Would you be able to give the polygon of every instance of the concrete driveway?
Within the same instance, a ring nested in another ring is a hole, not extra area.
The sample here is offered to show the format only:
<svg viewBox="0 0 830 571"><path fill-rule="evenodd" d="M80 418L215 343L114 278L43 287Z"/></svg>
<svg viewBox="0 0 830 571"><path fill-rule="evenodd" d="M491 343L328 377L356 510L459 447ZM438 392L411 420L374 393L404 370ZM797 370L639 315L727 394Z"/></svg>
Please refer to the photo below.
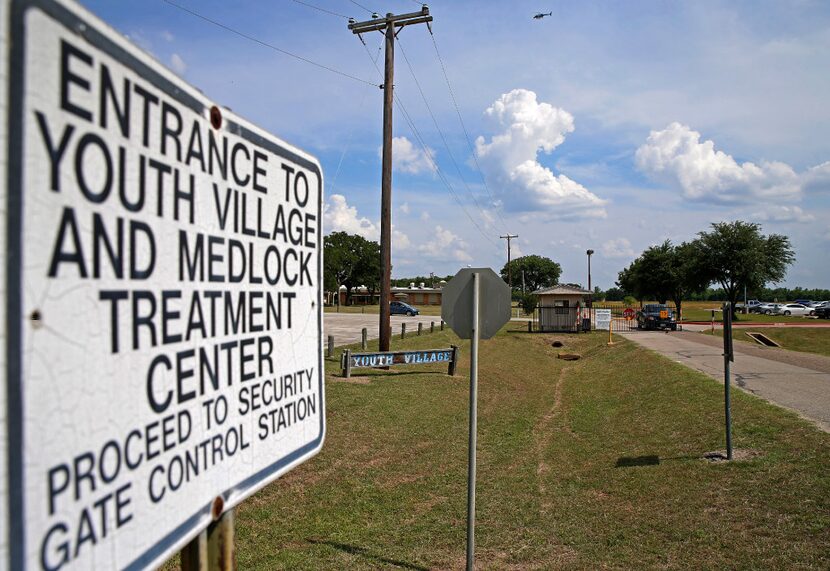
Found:
<svg viewBox="0 0 830 571"><path fill-rule="evenodd" d="M734 343L735 360L731 367L733 384L768 401L792 410L815 423L824 431L830 432L830 358L817 355ZM704 373L722 383L723 376L722 340L697 333L686 331L669 333L659 332L642 332L620 333L627 339L659 353L677 362Z"/></svg>
<svg viewBox="0 0 830 571"><path fill-rule="evenodd" d="M335 347L361 342L361 329L367 328L368 339L377 339L379 335L379 314L324 313L324 343L329 335L334 336ZM399 337L401 332L401 324L406 323L407 336L417 334L418 323L421 322L425 333L429 331L431 322L434 322L436 330L440 328L441 316L402 316L396 315L391 317L391 327L393 336Z"/></svg>

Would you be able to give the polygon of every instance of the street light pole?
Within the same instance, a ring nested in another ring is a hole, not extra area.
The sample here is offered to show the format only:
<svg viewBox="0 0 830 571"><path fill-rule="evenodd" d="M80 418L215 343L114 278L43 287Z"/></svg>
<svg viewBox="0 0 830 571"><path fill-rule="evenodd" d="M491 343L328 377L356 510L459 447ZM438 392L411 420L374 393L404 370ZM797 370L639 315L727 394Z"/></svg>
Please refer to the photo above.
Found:
<svg viewBox="0 0 830 571"><path fill-rule="evenodd" d="M591 276L591 257L594 252L595 251L589 248L586 252L588 259L588 282L589 298L588 305L589 309L592 308L592 298L593 294Z"/></svg>

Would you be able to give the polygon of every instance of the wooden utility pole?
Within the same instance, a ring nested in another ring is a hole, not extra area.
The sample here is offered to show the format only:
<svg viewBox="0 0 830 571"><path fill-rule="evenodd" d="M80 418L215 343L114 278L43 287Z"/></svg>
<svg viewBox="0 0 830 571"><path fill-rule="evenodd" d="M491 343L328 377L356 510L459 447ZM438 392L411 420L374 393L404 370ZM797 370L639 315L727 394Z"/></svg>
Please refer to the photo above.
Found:
<svg viewBox="0 0 830 571"><path fill-rule="evenodd" d="M392 148L394 57L394 43L397 33L395 29L411 24L428 23L433 19L429 14L428 6L424 5L420 12L397 15L388 12L385 18L374 18L368 21L358 22L350 19L348 27L355 34L359 35L366 32L381 31L385 33L385 69L383 89L384 93L383 122L382 183L381 196L381 270L379 320L379 351L389 351L391 335L390 308L391 294L391 240Z"/></svg>
<svg viewBox="0 0 830 571"><path fill-rule="evenodd" d="M512 296L512 273L510 265L511 259L511 239L518 238L518 235L511 235L509 234L500 236L501 239L506 239L507 241L508 262L507 266L508 270L508 284L510 288Z"/></svg>

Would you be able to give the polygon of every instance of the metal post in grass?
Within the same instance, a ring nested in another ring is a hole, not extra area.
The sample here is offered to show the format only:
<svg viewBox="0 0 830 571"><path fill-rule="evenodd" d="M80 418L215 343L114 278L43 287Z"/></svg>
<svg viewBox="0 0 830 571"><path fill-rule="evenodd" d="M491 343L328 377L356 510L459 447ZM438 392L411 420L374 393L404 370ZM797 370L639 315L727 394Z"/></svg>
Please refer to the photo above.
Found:
<svg viewBox="0 0 830 571"><path fill-rule="evenodd" d="M182 571L222 571L236 569L235 534L235 521L233 508L222 513L224 502L221 497L216 497L211 508L214 521L180 551Z"/></svg>
<svg viewBox="0 0 830 571"><path fill-rule="evenodd" d="M402 323L401 326L401 339L405 339L406 333L406 323Z"/></svg>
<svg viewBox="0 0 830 571"><path fill-rule="evenodd" d="M733 453L732 446L731 423L730 381L730 362L734 362L734 355L732 339L732 315L729 303L723 305L723 319L724 373L725 419L726 441L727 459L732 460Z"/></svg>
<svg viewBox="0 0 830 571"><path fill-rule="evenodd" d="M474 563L475 510L476 458L477 434L477 389L478 367L478 353L480 332L479 327L479 286L480 274L476 272L473 276L473 294L471 350L470 380L469 421L468 486L468 494L467 551L466 570L472 571Z"/></svg>
<svg viewBox="0 0 830 571"><path fill-rule="evenodd" d="M362 328L361 337L361 345L363 350L367 350L368 333L367 328Z"/></svg>
<svg viewBox="0 0 830 571"><path fill-rule="evenodd" d="M609 346L614 345L614 343L612 339L612 333L613 325L612 327L613 321L613 315L609 321L609 336L607 345Z"/></svg>
<svg viewBox="0 0 830 571"><path fill-rule="evenodd" d="M334 350L334 337L330 334L327 339L327 357L330 358L333 356Z"/></svg>
<svg viewBox="0 0 830 571"><path fill-rule="evenodd" d="M466 268L459 271L442 291L442 318L459 337L471 340L470 377L468 476L467 570L472 571L474 563L475 503L476 475L478 352L480 339L488 339L495 335L511 318L511 292L506 283L491 268ZM482 308L480 301L482 297L487 301Z"/></svg>
<svg viewBox="0 0 830 571"><path fill-rule="evenodd" d="M433 333L434 333L435 328L435 324L433 320L431 323L430 330L431 335Z"/></svg>
<svg viewBox="0 0 830 571"><path fill-rule="evenodd" d="M418 326L417 334L418 336L422 335L423 323L419 321Z"/></svg>

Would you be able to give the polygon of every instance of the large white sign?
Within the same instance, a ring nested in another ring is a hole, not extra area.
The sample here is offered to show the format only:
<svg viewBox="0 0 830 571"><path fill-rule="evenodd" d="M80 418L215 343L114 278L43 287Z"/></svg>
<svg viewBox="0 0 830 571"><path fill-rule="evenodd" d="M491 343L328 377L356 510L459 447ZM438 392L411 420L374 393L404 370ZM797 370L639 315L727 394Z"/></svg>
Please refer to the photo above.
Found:
<svg viewBox="0 0 830 571"><path fill-rule="evenodd" d="M595 329L600 330L608 330L611 326L611 321L612 317L611 313L611 309L594 309L595 323Z"/></svg>
<svg viewBox="0 0 830 571"><path fill-rule="evenodd" d="M0 568L97 569L153 567L168 557L210 523L213 502L231 507L321 449L325 428L322 351L321 272L322 173L317 160L220 108L73 2L48 0L13 0L2 24L9 32L10 57L0 109L8 109L8 173L3 200L9 239L5 270L7 414L8 528L3 528Z"/></svg>

